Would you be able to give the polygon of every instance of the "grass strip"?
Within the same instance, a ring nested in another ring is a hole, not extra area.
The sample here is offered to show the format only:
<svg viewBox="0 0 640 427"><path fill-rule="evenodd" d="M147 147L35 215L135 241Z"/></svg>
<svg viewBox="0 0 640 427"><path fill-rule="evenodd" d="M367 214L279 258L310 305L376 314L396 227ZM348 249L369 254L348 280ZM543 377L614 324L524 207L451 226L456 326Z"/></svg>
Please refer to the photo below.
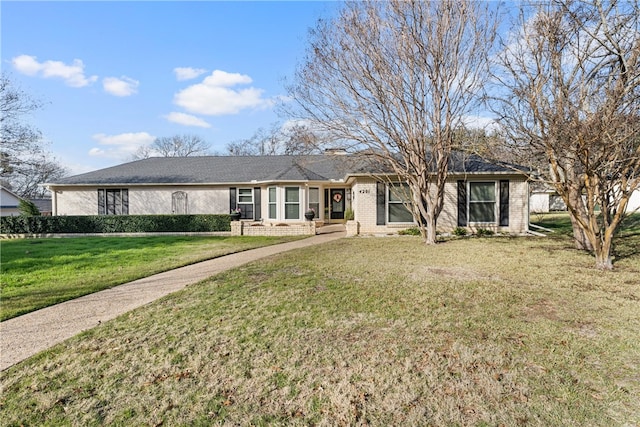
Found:
<svg viewBox="0 0 640 427"><path fill-rule="evenodd" d="M174 268L236 252L292 240L292 238L250 237L220 237L154 236L150 237L93 237L2 240L0 250L0 297L2 301L0 319L4 320L61 302Z"/></svg>

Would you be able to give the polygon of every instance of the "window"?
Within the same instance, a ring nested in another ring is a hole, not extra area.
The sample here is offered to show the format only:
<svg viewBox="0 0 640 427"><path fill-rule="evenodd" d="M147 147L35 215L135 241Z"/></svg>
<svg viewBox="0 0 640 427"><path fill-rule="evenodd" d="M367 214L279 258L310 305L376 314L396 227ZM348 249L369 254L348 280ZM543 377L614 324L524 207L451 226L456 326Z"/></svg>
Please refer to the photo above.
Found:
<svg viewBox="0 0 640 427"><path fill-rule="evenodd" d="M408 184L404 183L400 184L388 185L388 223L409 223L413 222L413 215L406 205L410 205L411 195Z"/></svg>
<svg viewBox="0 0 640 427"><path fill-rule="evenodd" d="M128 189L98 189L98 215L128 215Z"/></svg>
<svg viewBox="0 0 640 427"><path fill-rule="evenodd" d="M309 209L313 209L316 215L316 217L320 217L320 201L319 196L320 192L319 188L313 187L309 189L309 198L308 207Z"/></svg>
<svg viewBox="0 0 640 427"><path fill-rule="evenodd" d="M241 188L239 189L238 190L238 204L252 204L253 202L253 189L249 188Z"/></svg>
<svg viewBox="0 0 640 427"><path fill-rule="evenodd" d="M299 187L285 187L285 219L300 219L300 194Z"/></svg>
<svg viewBox="0 0 640 427"><path fill-rule="evenodd" d="M496 201L496 191L494 182L471 182L469 185L469 222L496 222L496 217L495 209Z"/></svg>
<svg viewBox="0 0 640 427"><path fill-rule="evenodd" d="M276 219L277 217L277 194L276 187L269 187L268 190L268 218L271 219Z"/></svg>
<svg viewBox="0 0 640 427"><path fill-rule="evenodd" d="M253 219L253 188L239 188L237 195L237 207L241 210L241 219Z"/></svg>

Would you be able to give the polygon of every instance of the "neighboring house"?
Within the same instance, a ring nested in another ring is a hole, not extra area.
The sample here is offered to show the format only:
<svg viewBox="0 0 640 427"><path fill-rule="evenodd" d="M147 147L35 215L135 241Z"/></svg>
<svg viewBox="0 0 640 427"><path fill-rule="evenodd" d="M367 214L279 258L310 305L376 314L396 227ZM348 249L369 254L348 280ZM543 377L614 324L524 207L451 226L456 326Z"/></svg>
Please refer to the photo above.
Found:
<svg viewBox="0 0 640 427"><path fill-rule="evenodd" d="M352 209L361 233L389 233L413 226L413 221L402 199L386 181L356 161L357 157L341 154L301 156L217 156L170 158L149 158L66 178L45 185L52 191L52 215L201 214L227 214L236 209L240 210L242 220L267 225L304 223L304 212L313 208L320 223L343 222L346 209ZM451 163L444 208L438 222L440 231L449 232L459 226L471 229L484 228L500 232L522 234L528 231L529 191L526 177L512 168L490 164L474 156L455 156Z"/></svg>
<svg viewBox="0 0 640 427"><path fill-rule="evenodd" d="M37 207L40 212L41 215L46 216L50 216L52 213L52 199L50 198L34 198L29 200Z"/></svg>
<svg viewBox="0 0 640 427"><path fill-rule="evenodd" d="M640 188L633 192L630 198L627 208L627 212L640 212Z"/></svg>
<svg viewBox="0 0 640 427"><path fill-rule="evenodd" d="M566 211L567 207L562 198L556 191L548 187L542 186L538 186L532 188L530 196L530 209L531 213L546 213L554 211ZM632 193L627 206L626 212L631 213L636 212L640 212L640 189L637 189Z"/></svg>
<svg viewBox="0 0 640 427"><path fill-rule="evenodd" d="M546 213L554 211L566 211L567 207L562 198L555 190L542 184L531 185L530 203L530 213Z"/></svg>
<svg viewBox="0 0 640 427"><path fill-rule="evenodd" d="M19 205L21 198L17 195L4 187L0 186L0 216L15 216L20 215Z"/></svg>

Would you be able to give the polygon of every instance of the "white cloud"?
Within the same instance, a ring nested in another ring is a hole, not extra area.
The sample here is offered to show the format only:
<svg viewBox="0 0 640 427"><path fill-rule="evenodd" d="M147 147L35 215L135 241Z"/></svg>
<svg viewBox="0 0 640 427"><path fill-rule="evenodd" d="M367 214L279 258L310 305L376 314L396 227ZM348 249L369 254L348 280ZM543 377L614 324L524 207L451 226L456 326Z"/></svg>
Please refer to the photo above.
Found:
<svg viewBox="0 0 640 427"><path fill-rule="evenodd" d="M89 154L91 156L115 159L123 161L129 160L134 153L142 146L149 145L157 138L146 132L139 132L135 133L126 133L114 135L107 135L102 133L93 135L92 138L104 147L94 147L90 149Z"/></svg>
<svg viewBox="0 0 640 427"><path fill-rule="evenodd" d="M262 98L263 90L252 87L244 89L232 89L233 86L252 83L252 79L248 76L237 73L229 73L219 70L215 70L200 83L190 86L174 95L174 103L192 113L208 115L217 115L236 114L244 109L267 108L274 104L273 100Z"/></svg>
<svg viewBox="0 0 640 427"><path fill-rule="evenodd" d="M75 87L82 87L87 86L95 82L99 77L93 76L87 77L84 73L84 62L76 58L70 66L60 61L54 61L50 60L43 62L38 62L36 56L22 55L12 58L12 65L17 71L30 76L39 76L43 78L61 78L68 86Z"/></svg>
<svg viewBox="0 0 640 427"><path fill-rule="evenodd" d="M139 81L130 78L125 76L119 78L113 77L108 77L103 79L103 87L106 92L112 95L122 97L129 96L133 94L137 93L137 89L139 85Z"/></svg>
<svg viewBox="0 0 640 427"><path fill-rule="evenodd" d="M76 175L85 173L100 169L100 167L95 165L90 165L85 162L78 162L76 158L74 161L66 161L62 160L60 163L69 171L70 175Z"/></svg>
<svg viewBox="0 0 640 427"><path fill-rule="evenodd" d="M495 119L490 117L475 115L467 115L462 118L462 122L463 122L465 126L476 129L482 129L488 132L494 131L499 129L499 126Z"/></svg>
<svg viewBox="0 0 640 427"><path fill-rule="evenodd" d="M203 84L210 86L223 87L232 86L240 84L247 84L252 83L252 79L248 75L244 75L237 73L228 73L224 71L218 70L214 70L211 75L205 78Z"/></svg>
<svg viewBox="0 0 640 427"><path fill-rule="evenodd" d="M187 126L193 126L206 128L210 128L212 126L205 121L195 116L184 113L178 112L172 112L165 116L164 117L170 122L171 122Z"/></svg>
<svg viewBox="0 0 640 427"><path fill-rule="evenodd" d="M184 67L178 67L173 69L178 81L188 80L196 78L205 73L208 70L198 68Z"/></svg>

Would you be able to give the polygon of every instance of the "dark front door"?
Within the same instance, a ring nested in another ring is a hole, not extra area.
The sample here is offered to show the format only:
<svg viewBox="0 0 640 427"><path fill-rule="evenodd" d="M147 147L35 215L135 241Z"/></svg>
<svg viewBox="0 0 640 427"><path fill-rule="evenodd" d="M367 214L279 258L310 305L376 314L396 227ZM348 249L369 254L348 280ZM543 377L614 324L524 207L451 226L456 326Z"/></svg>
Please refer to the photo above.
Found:
<svg viewBox="0 0 640 427"><path fill-rule="evenodd" d="M331 219L344 219L345 201L345 189L331 189L330 192L331 214Z"/></svg>

